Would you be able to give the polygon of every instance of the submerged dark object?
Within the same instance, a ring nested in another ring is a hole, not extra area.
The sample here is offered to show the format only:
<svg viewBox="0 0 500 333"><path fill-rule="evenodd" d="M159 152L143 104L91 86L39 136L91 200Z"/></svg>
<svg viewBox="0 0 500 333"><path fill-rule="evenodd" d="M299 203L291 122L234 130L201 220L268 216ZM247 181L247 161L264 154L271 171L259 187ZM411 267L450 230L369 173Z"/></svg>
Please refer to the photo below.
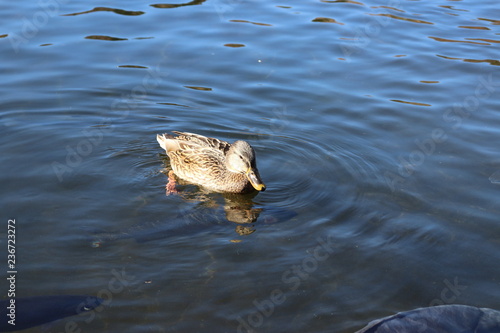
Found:
<svg viewBox="0 0 500 333"><path fill-rule="evenodd" d="M500 311L484 308L480 308L462 305L443 305L433 307L421 308L397 314L370 322L368 326L356 332L357 333L416 333L420 332L425 333L500 333Z"/></svg>
<svg viewBox="0 0 500 333"><path fill-rule="evenodd" d="M99 298L88 296L59 295L57 296L43 296L9 299L0 301L0 332L9 332L21 330L40 325L66 317L71 316L90 311L98 307L104 301ZM15 304L14 308L11 304Z"/></svg>

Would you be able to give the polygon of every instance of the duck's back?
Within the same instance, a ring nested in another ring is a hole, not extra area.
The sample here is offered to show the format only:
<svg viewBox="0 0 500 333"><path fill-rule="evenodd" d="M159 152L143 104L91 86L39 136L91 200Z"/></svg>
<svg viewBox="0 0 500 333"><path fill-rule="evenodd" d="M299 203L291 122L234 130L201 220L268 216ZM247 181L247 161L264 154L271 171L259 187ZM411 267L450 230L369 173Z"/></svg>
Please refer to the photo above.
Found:
<svg viewBox="0 0 500 333"><path fill-rule="evenodd" d="M183 142L192 149L196 148L197 145L199 149L205 148L210 148L222 151L225 154L229 149L231 145L228 142L213 138L207 137L193 133L183 132L174 131L173 133L177 134L177 137L171 136L171 139L178 141L179 143Z"/></svg>

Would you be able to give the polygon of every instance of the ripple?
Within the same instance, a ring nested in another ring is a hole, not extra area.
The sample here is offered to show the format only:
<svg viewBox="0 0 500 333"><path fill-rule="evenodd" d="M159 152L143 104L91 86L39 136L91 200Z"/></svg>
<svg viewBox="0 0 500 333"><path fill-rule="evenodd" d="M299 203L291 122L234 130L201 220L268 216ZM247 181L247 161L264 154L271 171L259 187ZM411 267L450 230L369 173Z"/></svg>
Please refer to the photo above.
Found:
<svg viewBox="0 0 500 333"><path fill-rule="evenodd" d="M498 40L487 39L479 38L464 38L467 40L471 40L476 41L474 40L483 41L489 43L500 43L500 41Z"/></svg>
<svg viewBox="0 0 500 333"><path fill-rule="evenodd" d="M245 44L229 43L223 45L227 47L238 48L245 47Z"/></svg>
<svg viewBox="0 0 500 333"><path fill-rule="evenodd" d="M116 14L123 15L132 16L136 16L145 14L145 12L139 11L129 11L121 9L112 8L104 7L95 7L94 9L86 11L74 13L60 15L63 16L74 16L91 13L98 12L112 12Z"/></svg>
<svg viewBox="0 0 500 333"><path fill-rule="evenodd" d="M368 15L375 16L380 16L392 18L398 20L408 21L409 22L423 24L433 25L434 23L422 20L420 20L408 18L403 17L391 14L383 13L378 14L372 13L371 13Z"/></svg>
<svg viewBox="0 0 500 333"><path fill-rule="evenodd" d="M160 174L161 164L156 154L152 153L151 149L153 145L152 143L141 140L134 140L130 141L127 141L115 146L109 147L105 150L106 154L102 157L107 161L106 163L118 164L123 163L119 161L124 159L124 163L127 165L120 175L125 183L134 183L132 184L142 183L143 179L146 178L154 177Z"/></svg>
<svg viewBox="0 0 500 333"><path fill-rule="evenodd" d="M490 28L482 26L458 26L458 28L470 29L477 30L491 30Z"/></svg>
<svg viewBox="0 0 500 333"><path fill-rule="evenodd" d="M189 2L180 4L155 4L149 5L152 7L166 9L177 8L185 6L199 5L203 4L206 0L194 0Z"/></svg>
<svg viewBox="0 0 500 333"><path fill-rule="evenodd" d="M338 22L335 19L323 17L318 17L314 19L313 18L312 22L316 22L331 23L335 23L340 25L344 25L344 23Z"/></svg>
<svg viewBox="0 0 500 333"><path fill-rule="evenodd" d="M262 144L266 147L272 147L271 151L259 155L259 168L269 188L258 200L263 200L263 204L297 210L306 209L310 220L315 220L314 213L317 207L319 212L334 202L336 207L346 201L350 205L360 205L359 201L364 200L365 192L358 191L356 186L352 187L348 184L362 183L367 187L380 182L381 169L384 163L375 151L363 153L359 146L355 147L347 142L331 142L331 139L323 140L321 135L315 134L311 136L274 136L263 140ZM262 143L258 142L257 147Z"/></svg>
<svg viewBox="0 0 500 333"><path fill-rule="evenodd" d="M181 107L190 108L190 106L176 103L160 102L156 104L165 105L179 106Z"/></svg>
<svg viewBox="0 0 500 333"><path fill-rule="evenodd" d="M255 22L244 20L230 20L230 22L243 23L249 23L254 25L265 26L272 26L271 24Z"/></svg>
<svg viewBox="0 0 500 333"><path fill-rule="evenodd" d="M493 24L494 25L500 25L500 20L496 20L484 18L478 18L478 20L481 20L489 22Z"/></svg>
<svg viewBox="0 0 500 333"><path fill-rule="evenodd" d="M329 196L327 189L331 187L330 182L326 181L322 176L335 174L335 163L327 163L330 158L328 149L313 141L306 138L302 138L286 136L265 136L254 146L264 145L266 147L272 147L271 151L263 151L264 155L260 153L258 162L261 173L268 185L265 195L264 204L273 203L274 206L296 209L313 206L327 200Z"/></svg>
<svg viewBox="0 0 500 333"><path fill-rule="evenodd" d="M446 5L447 6L443 5L440 5L439 7L452 10L464 12L469 12L468 10L455 8L454 6Z"/></svg>
<svg viewBox="0 0 500 333"><path fill-rule="evenodd" d="M450 60L460 60L464 62L475 63L489 63L490 65L499 66L500 66L500 60L494 59L471 59L461 58L451 57L437 54L438 57Z"/></svg>
<svg viewBox="0 0 500 333"><path fill-rule="evenodd" d="M443 42L460 43L466 43L480 45L492 45L488 43L472 42L474 41L460 40L448 39L437 37L429 36L428 38L435 40L439 42Z"/></svg>
<svg viewBox="0 0 500 333"><path fill-rule="evenodd" d="M391 101L399 103L409 104L419 106L431 106L431 104L422 103L409 101L399 100L395 99L391 99Z"/></svg>
<svg viewBox="0 0 500 333"><path fill-rule="evenodd" d="M488 63L491 65L500 66L500 60L492 59L463 59L464 62L477 63Z"/></svg>
<svg viewBox="0 0 500 333"><path fill-rule="evenodd" d="M206 87L194 86L185 86L183 87L195 90L207 91L211 91L214 89Z"/></svg>
<svg viewBox="0 0 500 333"><path fill-rule="evenodd" d="M353 4L357 5L366 6L363 3L351 0L321 0L321 2L328 3L342 3Z"/></svg>
<svg viewBox="0 0 500 333"><path fill-rule="evenodd" d="M380 8L393 10L396 11L404 13L405 12L404 10L393 7L387 6L373 6L370 8L376 9Z"/></svg>
<svg viewBox="0 0 500 333"><path fill-rule="evenodd" d="M121 38L108 36L102 35L89 35L91 36L86 36L85 39L101 40L110 41L120 41L129 40L126 38Z"/></svg>
<svg viewBox="0 0 500 333"><path fill-rule="evenodd" d="M122 68L130 68L143 69L147 69L149 68L145 66L135 65L121 65L117 67Z"/></svg>

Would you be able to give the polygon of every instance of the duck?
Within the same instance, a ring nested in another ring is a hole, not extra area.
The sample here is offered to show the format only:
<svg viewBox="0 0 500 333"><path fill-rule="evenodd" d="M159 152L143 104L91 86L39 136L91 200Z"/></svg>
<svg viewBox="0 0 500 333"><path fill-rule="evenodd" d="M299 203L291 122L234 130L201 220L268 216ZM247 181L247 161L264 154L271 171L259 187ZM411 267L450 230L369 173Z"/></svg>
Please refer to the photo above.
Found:
<svg viewBox="0 0 500 333"><path fill-rule="evenodd" d="M173 173L180 178L194 184L199 185L216 192L240 193L248 193L254 191L265 191L266 186L262 180L257 168L255 152L251 145L246 141L238 140L231 144L225 141L188 132L173 131L173 134L157 134L157 140L159 144L166 152L169 158Z"/></svg>

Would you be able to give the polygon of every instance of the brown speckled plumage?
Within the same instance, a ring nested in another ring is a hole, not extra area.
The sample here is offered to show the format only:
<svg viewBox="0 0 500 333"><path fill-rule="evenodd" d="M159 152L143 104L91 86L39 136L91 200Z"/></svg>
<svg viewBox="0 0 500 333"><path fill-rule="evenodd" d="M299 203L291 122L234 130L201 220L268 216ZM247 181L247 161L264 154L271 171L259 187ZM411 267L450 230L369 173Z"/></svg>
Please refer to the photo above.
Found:
<svg viewBox="0 0 500 333"><path fill-rule="evenodd" d="M175 136L169 134L157 135L157 139L161 147L165 149L169 157L173 171L179 177L190 182L200 185L212 190L222 192L242 193L249 192L254 188L258 190L265 190L265 186L262 181L256 166L255 155L252 147L246 141L237 141L231 145L227 142L220 140L190 133L174 131Z"/></svg>

